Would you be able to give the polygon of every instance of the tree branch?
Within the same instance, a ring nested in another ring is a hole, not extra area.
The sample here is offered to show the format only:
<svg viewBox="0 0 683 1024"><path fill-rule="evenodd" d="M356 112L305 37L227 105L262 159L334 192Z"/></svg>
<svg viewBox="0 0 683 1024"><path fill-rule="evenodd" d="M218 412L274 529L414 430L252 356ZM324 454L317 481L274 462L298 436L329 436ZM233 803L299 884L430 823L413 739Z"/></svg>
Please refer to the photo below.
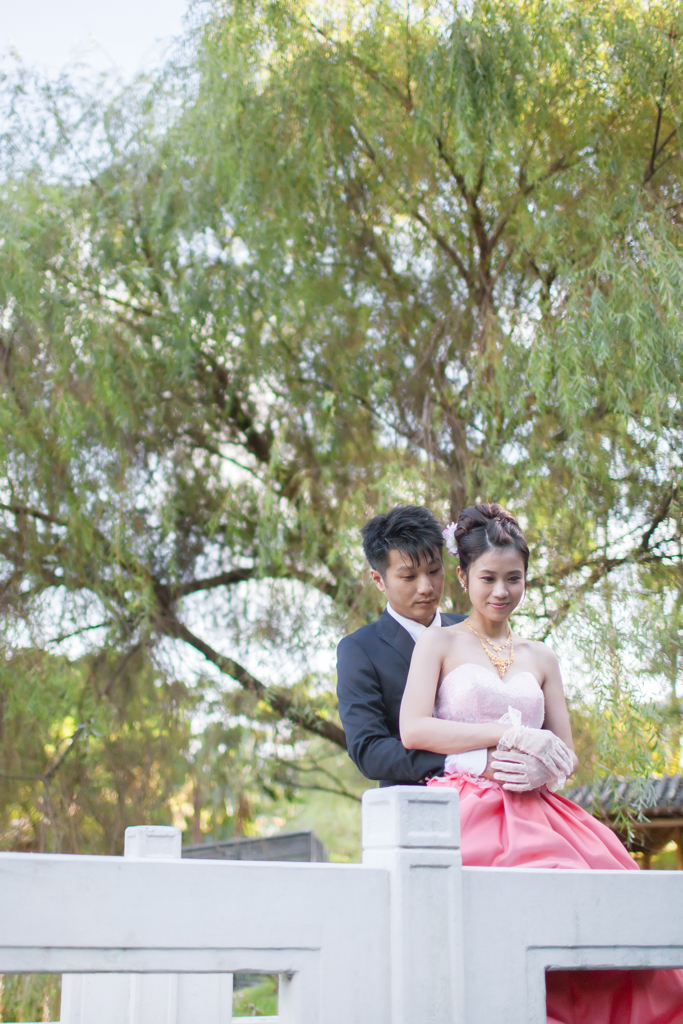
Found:
<svg viewBox="0 0 683 1024"><path fill-rule="evenodd" d="M569 166L566 155L562 153L548 168L541 176L526 184L515 193L508 209L503 212L493 226L489 241L490 248L493 249L499 240L508 223L510 218L521 201L529 195L542 183L560 171L566 170Z"/></svg>
<svg viewBox="0 0 683 1024"><path fill-rule="evenodd" d="M102 698L108 696L113 685L122 673L128 664L142 647L142 643L136 643L124 654L111 674L99 696Z"/></svg>
<svg viewBox="0 0 683 1024"><path fill-rule="evenodd" d="M310 27L330 45L342 53L344 57L349 63L363 71L369 78L378 84L387 92L399 101L408 114L413 111L413 103L410 95L405 95L402 90L391 82L387 82L381 74L363 61L348 47L341 44L313 22L310 18L306 18Z"/></svg>
<svg viewBox="0 0 683 1024"><path fill-rule="evenodd" d="M652 537L657 528L668 516L669 511L676 497L678 485L674 484L671 489L665 496L650 525L643 535L639 549L642 553L649 551L649 545Z"/></svg>
<svg viewBox="0 0 683 1024"><path fill-rule="evenodd" d="M146 317L151 317L155 315L155 311L137 305L133 303L109 294L105 293L93 286L87 286L72 279L69 275L62 272L53 266L53 272L64 280L77 290L80 290L96 298L114 303Z"/></svg>
<svg viewBox="0 0 683 1024"><path fill-rule="evenodd" d="M659 138L666 94L666 87L668 71L663 75L661 96L657 108L657 117L651 155L646 168L643 180L644 185L648 184L656 172L663 164L656 168L656 162L657 158L663 151L668 144L677 134L676 126L667 136L661 144L659 144Z"/></svg>
<svg viewBox="0 0 683 1024"><path fill-rule="evenodd" d="M650 159L644 177L644 185L651 179L655 172L655 164L658 148L658 143L666 91L666 85L668 70L664 73L660 100L657 106L657 116L654 137Z"/></svg>
<svg viewBox="0 0 683 1024"><path fill-rule="evenodd" d="M42 512L29 506L17 505L8 505L0 502L0 510L8 511L16 515L23 515L38 519L47 523L63 527L67 527L68 524L54 516Z"/></svg>
<svg viewBox="0 0 683 1024"><path fill-rule="evenodd" d="M303 785L297 780L297 787L310 790L319 790L344 796L356 802L361 803L361 798L347 789L342 782L330 771L314 761L309 765L304 765L278 758L279 763L299 773L305 773L312 774L319 772L332 782L334 788L330 787L326 787L313 783L309 786Z"/></svg>
<svg viewBox="0 0 683 1024"><path fill-rule="evenodd" d="M259 573L253 568L230 570L208 578L190 581L171 588L174 599L175 598L221 586L228 586L252 579Z"/></svg>
<svg viewBox="0 0 683 1024"><path fill-rule="evenodd" d="M469 288L472 283L471 276L460 256L440 232L432 226L426 218L417 210L412 207L407 199L404 202L411 215L420 223L423 225L439 246L450 258L455 265Z"/></svg>
<svg viewBox="0 0 683 1024"><path fill-rule="evenodd" d="M168 635L182 640L200 652L224 673L237 681L242 687L268 706L277 716L285 719L346 749L346 740L343 730L334 723L322 717L311 709L297 706L295 698L286 687L266 686L235 660L218 652L207 643L195 635L173 615L168 615L164 622L164 628Z"/></svg>
<svg viewBox="0 0 683 1024"><path fill-rule="evenodd" d="M0 778L23 781L41 781L45 787L50 782L83 732L87 729L89 723L83 723L77 727L73 734L69 738L69 742L63 751L59 756L46 770L42 775L31 775L9 774L0 772Z"/></svg>
<svg viewBox="0 0 683 1024"><path fill-rule="evenodd" d="M79 738L87 728L88 723L81 723L71 736L68 744L56 760L48 768L45 772L42 778L43 783L46 784L50 782L67 757Z"/></svg>
<svg viewBox="0 0 683 1024"><path fill-rule="evenodd" d="M668 518L670 508L676 496L678 486L674 485L665 497L638 545L625 555L617 558L602 558L598 559L591 557L570 563L555 572L546 573L544 578L529 581L528 588L541 589L550 578L558 581L586 568L591 569L589 577L583 581L574 593L560 605L555 614L546 613L551 625L545 635L565 617L577 595L586 593L601 579L608 575L612 570L628 563L654 563L663 561L666 556L653 553L649 546L651 538L659 525Z"/></svg>
<svg viewBox="0 0 683 1024"><path fill-rule="evenodd" d="M471 200L471 197L467 189L464 177L458 170L452 157L446 150L443 140L439 134L435 134L434 138L439 156L446 164L450 171L455 181L462 196L469 205ZM483 162L480 169L481 186L483 184Z"/></svg>

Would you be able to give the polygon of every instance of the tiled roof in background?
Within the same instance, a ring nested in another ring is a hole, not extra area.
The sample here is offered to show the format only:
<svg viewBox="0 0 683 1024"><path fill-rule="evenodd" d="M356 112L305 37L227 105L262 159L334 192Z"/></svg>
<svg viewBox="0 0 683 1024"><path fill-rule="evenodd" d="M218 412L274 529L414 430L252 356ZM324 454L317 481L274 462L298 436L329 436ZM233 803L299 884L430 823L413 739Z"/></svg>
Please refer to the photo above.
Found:
<svg viewBox="0 0 683 1024"><path fill-rule="evenodd" d="M614 807L627 805L641 807L646 816L651 818L658 817L683 816L683 774L677 774L672 776L652 777L647 780L620 780L610 779L600 780L594 783L568 789L561 794L588 811L599 816L609 817Z"/></svg>

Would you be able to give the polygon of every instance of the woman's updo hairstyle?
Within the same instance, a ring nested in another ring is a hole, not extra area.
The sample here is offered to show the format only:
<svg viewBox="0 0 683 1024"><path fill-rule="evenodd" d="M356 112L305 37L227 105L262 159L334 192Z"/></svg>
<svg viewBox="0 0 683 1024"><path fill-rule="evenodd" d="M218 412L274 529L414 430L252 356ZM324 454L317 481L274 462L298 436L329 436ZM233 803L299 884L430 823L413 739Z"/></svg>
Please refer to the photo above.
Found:
<svg viewBox="0 0 683 1024"><path fill-rule="evenodd" d="M522 556L526 574L529 558L529 548L517 521L512 514L496 503L483 503L465 508L459 515L454 532L454 537L461 570L467 575L471 564L492 548L513 546Z"/></svg>

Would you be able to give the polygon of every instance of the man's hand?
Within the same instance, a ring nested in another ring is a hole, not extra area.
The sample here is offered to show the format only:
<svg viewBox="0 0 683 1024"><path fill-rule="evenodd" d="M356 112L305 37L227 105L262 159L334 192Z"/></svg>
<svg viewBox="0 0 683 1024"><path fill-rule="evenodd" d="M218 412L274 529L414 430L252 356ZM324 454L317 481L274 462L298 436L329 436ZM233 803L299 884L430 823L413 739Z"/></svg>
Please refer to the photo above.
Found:
<svg viewBox="0 0 683 1024"><path fill-rule="evenodd" d="M488 748L486 770L482 773L482 777L490 780L494 780L494 776L495 770L493 766L493 761L500 759L500 755L497 755L497 747Z"/></svg>

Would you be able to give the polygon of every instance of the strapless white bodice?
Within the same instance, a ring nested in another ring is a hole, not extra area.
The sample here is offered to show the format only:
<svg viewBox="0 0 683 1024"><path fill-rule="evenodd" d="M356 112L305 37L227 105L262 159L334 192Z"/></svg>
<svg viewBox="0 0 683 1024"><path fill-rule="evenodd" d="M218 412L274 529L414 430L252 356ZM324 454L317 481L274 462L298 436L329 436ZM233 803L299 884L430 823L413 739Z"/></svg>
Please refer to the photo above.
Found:
<svg viewBox="0 0 683 1024"><path fill-rule="evenodd" d="M534 728L542 728L545 714L543 692L535 676L527 671L518 673L506 680L501 680L495 672L475 663L459 665L445 676L438 689L433 713L433 717L454 721L472 723L498 722L512 707L520 712L522 724Z"/></svg>

